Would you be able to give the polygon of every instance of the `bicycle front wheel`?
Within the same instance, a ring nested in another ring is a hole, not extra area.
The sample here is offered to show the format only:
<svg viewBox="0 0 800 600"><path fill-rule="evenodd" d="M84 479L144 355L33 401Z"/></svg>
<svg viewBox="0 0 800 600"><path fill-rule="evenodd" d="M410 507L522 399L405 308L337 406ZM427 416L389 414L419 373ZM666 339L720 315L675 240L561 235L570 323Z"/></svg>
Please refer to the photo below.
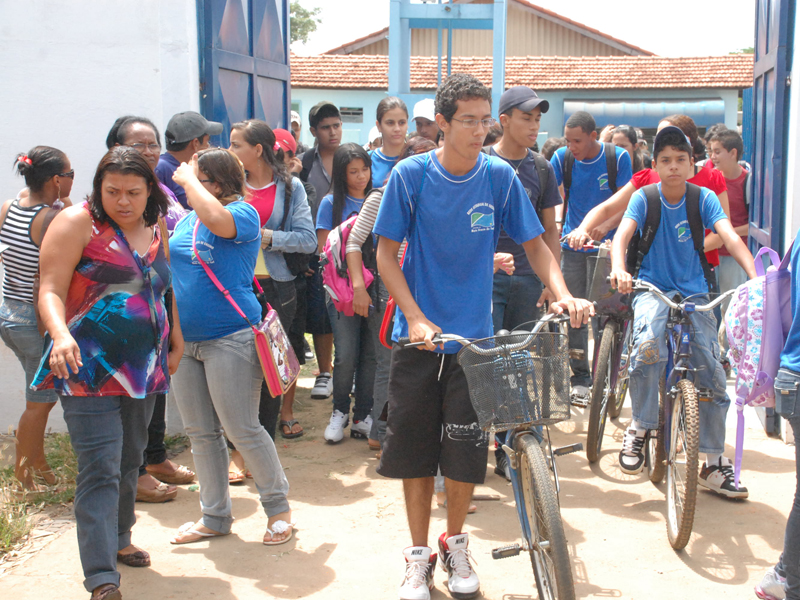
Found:
<svg viewBox="0 0 800 600"><path fill-rule="evenodd" d="M677 394L673 404L669 427L669 441L667 457L667 500L668 504L667 529L670 543L674 549L681 550L687 545L691 535L695 511L698 479L699 417L698 399L696 390L691 381L684 379L677 383Z"/></svg>
<svg viewBox="0 0 800 600"><path fill-rule="evenodd" d="M524 511L530 533L528 544L533 570L540 600L574 600L575 594L569 554L557 497L546 459L538 443L532 435L522 435L516 438L515 448L518 460L518 471L521 481L521 493L524 504Z"/></svg>
<svg viewBox="0 0 800 600"><path fill-rule="evenodd" d="M614 371L619 366L614 364L613 358L618 326L617 321L609 320L603 329L602 336L596 359L588 425L586 454L590 463L597 463L602 446L604 431L610 403L614 403L614 390L612 386Z"/></svg>

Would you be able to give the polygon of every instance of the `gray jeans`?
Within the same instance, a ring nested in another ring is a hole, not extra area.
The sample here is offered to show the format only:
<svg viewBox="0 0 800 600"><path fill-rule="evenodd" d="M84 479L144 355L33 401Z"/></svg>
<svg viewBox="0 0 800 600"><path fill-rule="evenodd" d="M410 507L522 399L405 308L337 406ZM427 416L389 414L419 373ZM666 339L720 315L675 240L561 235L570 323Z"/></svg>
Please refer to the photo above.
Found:
<svg viewBox="0 0 800 600"><path fill-rule="evenodd" d="M172 378L173 391L186 431L192 443L192 452L200 486L200 500L204 526L224 534L230 531L233 520L228 478L229 458L223 431L242 454L252 474L265 512L270 517L289 510L288 495L289 486L272 440L257 418L263 374L257 357L253 332L248 328L218 339L198 342L187 342L179 369Z"/></svg>
<svg viewBox="0 0 800 600"><path fill-rule="evenodd" d="M568 249L562 248L561 267L565 282L570 293L576 298L587 298L593 275L595 253L583 252L578 252ZM589 388L592 384L592 374L590 369L588 351L588 325L584 324L578 329L570 327L568 334L570 351L578 354L578 356L570 358L570 366L572 371L571 386L583 385ZM599 330L599 319L595 317L591 321L596 343L596 337Z"/></svg>

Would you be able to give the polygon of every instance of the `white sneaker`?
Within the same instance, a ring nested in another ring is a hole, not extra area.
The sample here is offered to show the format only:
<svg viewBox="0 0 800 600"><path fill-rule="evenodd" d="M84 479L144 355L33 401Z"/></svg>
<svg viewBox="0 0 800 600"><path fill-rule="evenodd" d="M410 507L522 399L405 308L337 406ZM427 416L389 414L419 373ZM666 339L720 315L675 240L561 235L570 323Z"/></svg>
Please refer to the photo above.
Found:
<svg viewBox="0 0 800 600"><path fill-rule="evenodd" d="M468 548L468 534L464 533L448 537L446 532L439 537L439 548L442 558L442 567L448 574L448 588L452 596L459 600L465 600L470 599L478 595L480 586L478 577L471 565L472 558Z"/></svg>
<svg viewBox="0 0 800 600"><path fill-rule="evenodd" d="M373 424L373 420L369 414L364 420L354 420L351 427L351 438L368 439Z"/></svg>
<svg viewBox="0 0 800 600"><path fill-rule="evenodd" d="M763 600L784 600L786 596L785 588L786 578L782 577L776 572L775 567L771 567L766 572L762 580L755 588L755 592L757 597Z"/></svg>
<svg viewBox="0 0 800 600"><path fill-rule="evenodd" d="M581 385L576 385L571 388L570 400L572 405L577 407L584 408L588 406L590 400L591 392L589 387Z"/></svg>
<svg viewBox="0 0 800 600"><path fill-rule="evenodd" d="M324 432L324 439L329 442L334 443L340 442L344 436L343 429L349 424L349 416L337 410L334 410L330 418L329 423Z"/></svg>
<svg viewBox="0 0 800 600"><path fill-rule="evenodd" d="M330 373L325 372L319 374L316 378L314 386L311 392L311 399L325 399L331 396L333 392L333 388L332 377Z"/></svg>
<svg viewBox="0 0 800 600"><path fill-rule="evenodd" d="M437 555L429 547L413 546L403 551L406 561L406 566L404 579L400 589L399 596L400 600L430 600L430 591L433 587L433 574L437 559Z"/></svg>

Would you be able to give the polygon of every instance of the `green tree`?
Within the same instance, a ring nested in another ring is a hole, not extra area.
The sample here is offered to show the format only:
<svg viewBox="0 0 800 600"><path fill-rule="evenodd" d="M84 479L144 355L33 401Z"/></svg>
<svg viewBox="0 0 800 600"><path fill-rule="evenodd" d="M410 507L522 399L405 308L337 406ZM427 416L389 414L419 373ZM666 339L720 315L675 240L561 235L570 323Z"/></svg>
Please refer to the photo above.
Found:
<svg viewBox="0 0 800 600"><path fill-rule="evenodd" d="M748 48L744 48L728 53L731 54L754 54L754 47L746 47Z"/></svg>
<svg viewBox="0 0 800 600"><path fill-rule="evenodd" d="M290 5L290 29L291 43L298 41L307 44L310 34L317 30L317 25L322 21L317 17L322 10L319 8L307 9L301 6L299 0L293 0Z"/></svg>

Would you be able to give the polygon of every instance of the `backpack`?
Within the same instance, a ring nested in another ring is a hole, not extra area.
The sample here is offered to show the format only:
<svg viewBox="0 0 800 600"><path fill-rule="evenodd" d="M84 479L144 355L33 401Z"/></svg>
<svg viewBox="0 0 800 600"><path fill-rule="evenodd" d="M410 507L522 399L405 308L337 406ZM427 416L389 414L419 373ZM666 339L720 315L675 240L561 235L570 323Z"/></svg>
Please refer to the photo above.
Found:
<svg viewBox="0 0 800 600"><path fill-rule="evenodd" d="M346 244L353 226L358 216L354 214L330 231L322 252L320 263L322 274L323 285L330 296L336 310L343 313L347 316L354 316L353 304L354 294L353 286L348 273L346 258ZM365 286L369 287L374 279L373 273L362 264L362 270ZM366 242L371 243L371 235Z"/></svg>
<svg viewBox="0 0 800 600"><path fill-rule="evenodd" d="M604 142L603 144L606 162L608 181L608 185L612 192L612 195L617 192L617 169L616 148L614 144ZM565 220L567 212L567 207L569 199L572 176L572 172L575 160L574 155L566 148L564 156L564 162L562 172L562 183L564 191L563 214Z"/></svg>
<svg viewBox="0 0 800 600"><path fill-rule="evenodd" d="M287 267L292 275L296 277L302 273L304 273L308 270L310 262L315 253L305 253L296 252L292 253L284 253L284 257ZM277 230L280 231L285 231L285 227L289 214L292 209L290 196L285 195L284 204L284 211L282 220ZM313 189L311 185L303 182L304 187L307 191L309 185Z"/></svg>
<svg viewBox="0 0 800 600"><path fill-rule="evenodd" d="M644 258L650 249L660 224L661 212L661 196L657 184L651 184L642 188L647 201L647 210L645 222L641 234L637 231L632 238L627 249L626 262L626 269L634 278L637 276ZM686 205L687 219L689 223L694 248L700 261L708 287L709 293L717 291L716 278L703 250L705 235L700 209L701 187L687 182L685 199Z"/></svg>
<svg viewBox="0 0 800 600"><path fill-rule="evenodd" d="M300 173L298 178L303 182L307 182L311 170L312 170L316 152L316 148L310 148L304 153L303 153L301 161L302 165L302 169Z"/></svg>
<svg viewBox="0 0 800 600"><path fill-rule="evenodd" d="M528 149L528 158L532 157L534 161L536 171L538 175L540 188L538 199L531 199L537 214L540 220L544 206L546 191L549 180L549 176L548 161L540 154ZM484 146L481 151L487 155L491 155L491 150L492 146Z"/></svg>
<svg viewBox="0 0 800 600"><path fill-rule="evenodd" d="M761 248L755 258L756 277L738 287L725 314L725 326L730 348L728 354L732 369L736 377L737 430L735 464L735 481L737 488L740 473L744 432L743 410L746 405L765 407L775 407L774 383L780 364L780 357L792 322L791 299L791 273L788 268L794 241L781 262L777 253L769 248ZM772 264L765 272L761 256L767 254Z"/></svg>

